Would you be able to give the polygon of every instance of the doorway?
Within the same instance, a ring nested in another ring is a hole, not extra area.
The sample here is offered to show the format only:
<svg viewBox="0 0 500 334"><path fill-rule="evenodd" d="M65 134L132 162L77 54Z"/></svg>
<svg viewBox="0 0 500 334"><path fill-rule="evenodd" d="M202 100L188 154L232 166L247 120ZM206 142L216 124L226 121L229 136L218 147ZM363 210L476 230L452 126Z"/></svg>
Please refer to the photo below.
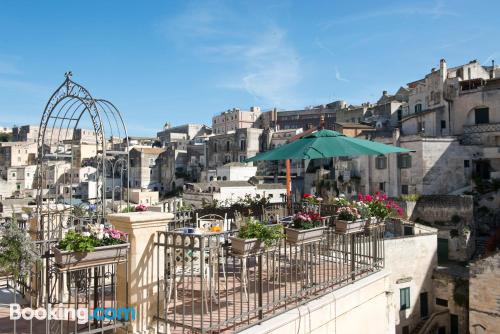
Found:
<svg viewBox="0 0 500 334"><path fill-rule="evenodd" d="M420 314L422 319L427 318L428 316L428 293L426 292L422 292L424 293L420 293Z"/></svg>

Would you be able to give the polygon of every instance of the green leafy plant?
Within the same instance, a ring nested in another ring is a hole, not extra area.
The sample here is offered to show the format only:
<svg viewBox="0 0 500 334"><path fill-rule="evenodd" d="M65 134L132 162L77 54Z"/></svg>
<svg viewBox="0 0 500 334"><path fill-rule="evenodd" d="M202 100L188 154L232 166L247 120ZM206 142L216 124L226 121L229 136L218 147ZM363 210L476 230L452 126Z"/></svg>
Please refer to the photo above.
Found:
<svg viewBox="0 0 500 334"><path fill-rule="evenodd" d="M124 238L126 237L126 233L110 228L106 228L102 225L89 225L89 231L81 233L70 229L59 243L57 247L60 250L76 252L90 252L94 251L96 247L115 245L125 243Z"/></svg>
<svg viewBox="0 0 500 334"><path fill-rule="evenodd" d="M39 259L35 244L27 234L26 232L20 229L15 218L11 222L6 224L0 228L0 267L4 274L12 274L16 279L29 273L31 268Z"/></svg>
<svg viewBox="0 0 500 334"><path fill-rule="evenodd" d="M68 251L83 252L90 252L94 251L97 244L97 239L90 235L85 235L78 233L73 230L69 230L66 234L64 238L59 243L58 248L62 250Z"/></svg>
<svg viewBox="0 0 500 334"><path fill-rule="evenodd" d="M255 219L249 218L246 222L241 228L237 236L242 239L251 239L255 238L259 240L264 243L266 247L272 246L277 243L280 239L284 238L283 226L278 224L276 225L267 225Z"/></svg>
<svg viewBox="0 0 500 334"><path fill-rule="evenodd" d="M123 213L135 212L135 208L131 206L128 206L123 209L120 211Z"/></svg>

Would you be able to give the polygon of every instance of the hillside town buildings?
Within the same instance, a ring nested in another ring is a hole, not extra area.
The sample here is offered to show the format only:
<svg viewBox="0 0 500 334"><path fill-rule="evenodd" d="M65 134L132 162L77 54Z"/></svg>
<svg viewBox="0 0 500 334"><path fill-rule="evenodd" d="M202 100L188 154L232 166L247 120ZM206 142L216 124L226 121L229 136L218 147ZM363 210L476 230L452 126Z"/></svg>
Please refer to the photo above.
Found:
<svg viewBox="0 0 500 334"><path fill-rule="evenodd" d="M284 162L245 163L247 159L257 154L289 143L313 132L320 125L348 136L367 139L410 149L411 153L383 156L343 157L318 161L292 161L292 199L298 201L308 191L326 198L381 192L405 204L409 220L398 228L388 225L385 232L384 257L386 270L353 283L350 292L343 296L354 296L353 291L364 291L377 297L358 303L369 311L375 308L387 319L380 327L389 326L391 333L418 333L431 327L440 333L488 333L498 321L499 315L495 308L496 293L489 294L498 280L498 252L485 255L476 241L480 234L486 235L498 227L498 190L488 192L475 203L470 195L481 182L496 182L500 177L500 67L484 65L475 60L451 68L443 58L440 63L422 78L412 81L393 92L384 91L376 101L354 105L339 101L297 110L262 110L257 105L247 110L233 108L212 117L212 126L201 124L166 125L153 137L110 138L109 149L122 151L128 144L129 171L108 171L106 196L119 195L121 201L126 193L132 203L153 206L159 211L166 210L161 205L175 196L181 197L184 205L200 209L208 204L232 205L248 195L257 199L268 198L271 203L283 203L286 194ZM48 185L45 191L62 201L74 197L89 202L101 195L92 158L99 154L93 130L73 129L65 141L58 140L62 130L54 128L44 143L48 152L68 158L52 161L43 173ZM10 201L35 198L39 126L26 125L12 128L13 142L0 142L0 199ZM468 305L456 297L458 289L469 288ZM476 218L479 210L486 212L487 225ZM64 187L52 186L63 180ZM110 184L120 185L117 192Z"/></svg>

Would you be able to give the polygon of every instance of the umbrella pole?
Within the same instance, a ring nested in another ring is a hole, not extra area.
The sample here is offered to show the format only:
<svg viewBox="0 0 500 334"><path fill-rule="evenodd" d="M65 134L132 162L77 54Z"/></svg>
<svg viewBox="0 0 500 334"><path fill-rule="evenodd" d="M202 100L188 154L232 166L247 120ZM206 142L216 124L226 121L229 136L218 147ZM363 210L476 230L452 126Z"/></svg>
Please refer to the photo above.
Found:
<svg viewBox="0 0 500 334"><path fill-rule="evenodd" d="M287 203L290 208L291 206L291 172L290 161L288 158L285 162L286 168L286 187Z"/></svg>

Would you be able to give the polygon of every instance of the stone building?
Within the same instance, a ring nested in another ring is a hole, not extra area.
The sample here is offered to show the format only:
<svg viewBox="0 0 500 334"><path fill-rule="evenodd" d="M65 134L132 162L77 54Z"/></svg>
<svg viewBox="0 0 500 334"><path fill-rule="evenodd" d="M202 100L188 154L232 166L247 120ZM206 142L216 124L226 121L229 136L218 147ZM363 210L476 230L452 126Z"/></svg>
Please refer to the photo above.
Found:
<svg viewBox="0 0 500 334"><path fill-rule="evenodd" d="M175 190L183 185L185 179L189 177L187 169L188 163L189 162L188 157L187 150L173 147L168 147L158 156L157 165L159 169L160 185L158 189L161 193L170 192Z"/></svg>
<svg viewBox="0 0 500 334"><path fill-rule="evenodd" d="M160 166L158 162L159 157L165 150L161 148L145 147L138 147L132 149L130 152L130 176L129 185L131 188L150 189L156 191L161 190L160 170Z"/></svg>
<svg viewBox="0 0 500 334"><path fill-rule="evenodd" d="M370 108L374 105L368 102L367 102L360 105L350 105L345 107L338 110L336 114L336 122L343 123L357 123L361 122L364 118L369 108Z"/></svg>
<svg viewBox="0 0 500 334"><path fill-rule="evenodd" d="M240 128L231 133L211 136L208 142L208 168L213 169L221 165L231 162L244 162L246 159L255 155L262 149L262 136L263 130L255 128Z"/></svg>
<svg viewBox="0 0 500 334"><path fill-rule="evenodd" d="M184 187L183 198L183 202L197 208L199 208L206 204L212 203L216 201L222 205L230 205L239 201L248 195L254 198L269 198L269 203L282 203L283 199L286 194L286 188L284 184L254 184L247 181L209 181L211 182L191 183L187 183Z"/></svg>
<svg viewBox="0 0 500 334"><path fill-rule="evenodd" d="M399 132L396 128L393 133L380 134L374 139L383 143L402 147L416 151L405 154L391 154L384 156L364 156L353 159L358 161L359 174L361 178L361 192L368 193L379 191L385 192L390 196L397 197L408 194L430 195L435 194L448 194L465 187L469 186L472 173L470 162L471 156L477 151L473 146L462 146L457 138L449 137L442 137L398 136Z"/></svg>
<svg viewBox="0 0 500 334"><path fill-rule="evenodd" d="M172 127L169 123L166 123L163 130L157 133L158 140L162 143L162 146L168 145L166 144L179 141L188 141L193 139L196 137L205 136L211 134L211 129L205 125L201 124L192 124L190 123L182 125Z"/></svg>
<svg viewBox="0 0 500 334"><path fill-rule="evenodd" d="M481 66L477 61L453 68L448 69L445 61L441 60L439 70L434 70L424 78L409 84L408 107L402 109L401 130L376 131L365 136L370 139L415 150L413 153L375 157L361 157L357 159L361 177L361 192L383 191L395 197L405 194L420 194L424 195L458 193L471 187L471 178L475 175L486 179L500 177L500 153L498 149L500 145L500 80L496 78L498 68Z"/></svg>
<svg viewBox="0 0 500 334"><path fill-rule="evenodd" d="M0 177L6 179L7 168L14 167L32 165L36 163L36 158L38 150L36 142L28 142L4 142L0 143Z"/></svg>
<svg viewBox="0 0 500 334"><path fill-rule="evenodd" d="M335 122L333 130L334 130L343 134L350 137L355 137L361 134L362 133L367 133L376 129L368 125L363 124L346 122L347 123Z"/></svg>
<svg viewBox="0 0 500 334"><path fill-rule="evenodd" d="M234 131L238 129L250 128L255 127L255 125L262 113L259 107L251 107L249 111L244 111L237 108L230 109L221 113L222 114L217 115L212 118L212 126L213 134L217 135L226 134L230 132Z"/></svg>
<svg viewBox="0 0 500 334"><path fill-rule="evenodd" d="M470 269L469 292L469 332L472 334L478 334L495 333L499 331L500 319L500 251L497 251L482 259L477 260L471 263Z"/></svg>
<svg viewBox="0 0 500 334"><path fill-rule="evenodd" d="M320 125L321 117L323 116L325 120L325 128L332 129L334 124L336 121L336 114L338 110L346 107L346 101L336 101L329 104L309 108L301 110L279 111L277 115L277 125L279 129L303 129L304 131L308 129L314 128Z"/></svg>
<svg viewBox="0 0 500 334"><path fill-rule="evenodd" d="M23 166L16 166L8 168L7 173L7 182L12 184L12 188L16 191L21 192L25 190L29 190L34 189L33 184L34 186L34 181L37 168L37 165L25 165Z"/></svg>
<svg viewBox="0 0 500 334"><path fill-rule="evenodd" d="M396 223L387 225L386 239L384 243L385 266L389 271L390 284L388 291L391 300L388 306L395 318L395 333L415 333L416 328L423 325L435 311L434 302L433 271L437 266L436 250L437 246L437 230L429 227L417 224L410 224L403 226Z"/></svg>

